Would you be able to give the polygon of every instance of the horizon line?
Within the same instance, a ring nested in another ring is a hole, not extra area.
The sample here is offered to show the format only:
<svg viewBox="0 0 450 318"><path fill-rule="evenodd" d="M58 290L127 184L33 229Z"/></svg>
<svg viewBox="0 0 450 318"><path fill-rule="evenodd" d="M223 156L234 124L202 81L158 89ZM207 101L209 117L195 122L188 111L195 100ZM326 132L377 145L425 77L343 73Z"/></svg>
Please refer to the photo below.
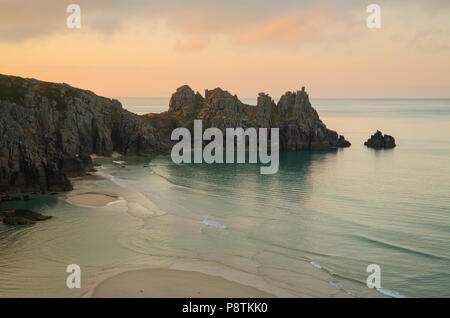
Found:
<svg viewBox="0 0 450 318"><path fill-rule="evenodd" d="M377 100L405 100L409 99L410 100L450 100L450 97L313 97L309 96L310 100L317 99L343 100L353 99L356 100L366 99ZM111 96L110 98L116 99L123 98L139 98L143 99L148 98L170 99L172 96ZM239 97L238 95L238 99L257 99L259 96L253 97Z"/></svg>

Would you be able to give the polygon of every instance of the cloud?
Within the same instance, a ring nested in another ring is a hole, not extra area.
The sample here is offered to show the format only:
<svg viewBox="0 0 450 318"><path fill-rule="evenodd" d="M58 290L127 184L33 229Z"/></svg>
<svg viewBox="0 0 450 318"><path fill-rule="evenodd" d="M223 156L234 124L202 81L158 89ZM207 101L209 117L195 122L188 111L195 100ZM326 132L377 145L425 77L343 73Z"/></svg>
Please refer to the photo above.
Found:
<svg viewBox="0 0 450 318"><path fill-rule="evenodd" d="M408 47L412 49L426 51L446 51L450 49L450 32L445 32L441 29L433 28L423 29L417 31L413 33L408 43Z"/></svg>
<svg viewBox="0 0 450 318"><path fill-rule="evenodd" d="M247 44L264 43L284 45L297 45L324 40L342 39L347 38L350 34L354 23L350 16L321 7L312 7L305 10L301 10L287 13L287 14L246 26L235 35L237 41L241 44Z"/></svg>
<svg viewBox="0 0 450 318"><path fill-rule="evenodd" d="M187 1L177 0L70 0L66 1L56 0L0 0L0 42L22 42L32 38L49 36L66 32L67 4L76 3L81 6L82 22L82 29L94 31L102 35L111 35L124 29L124 24L144 24L150 22L163 22L164 26L175 33L174 49L185 51L198 51L207 47L216 36L223 36L238 45L270 45L295 46L307 43L342 41L354 36L365 20L367 1L357 0L340 1L326 0L321 1L305 0L194 0ZM410 6L422 8L426 11L428 16L435 16L438 12L450 7L449 0L419 0L413 1L399 0L395 2L379 0L382 10L392 10L401 15L402 9Z"/></svg>
<svg viewBox="0 0 450 318"><path fill-rule="evenodd" d="M165 20L169 26L181 33L188 32L210 36L214 34L229 34L254 24L258 25L269 19L275 19L300 10L306 10L317 5L315 1L285 0L192 0L188 1L176 0L126 0L72 0L68 1L54 0L0 0L0 18L2 22L0 26L0 41L17 42L40 36L44 36L67 31L65 22L67 17L66 8L70 3L76 3L80 5L82 18L82 28L88 28L104 34L111 34L119 30L125 23L155 20ZM348 6L334 1L326 0L321 2L332 10L345 10ZM353 4L354 0L348 1Z"/></svg>
<svg viewBox="0 0 450 318"><path fill-rule="evenodd" d="M24 40L33 37L52 33L61 25L65 26L64 15L61 14L61 20L54 18L57 16L57 12L65 13L65 7L57 3L50 4L49 2L42 1L41 6L39 1L23 1L25 0L12 1L0 0L0 41L5 42L15 42Z"/></svg>
<svg viewBox="0 0 450 318"><path fill-rule="evenodd" d="M208 40L205 36L195 35L197 36L192 36L184 40L181 40L176 43L175 48L176 50L181 51L189 51L187 52L198 51L203 49L207 46L208 42Z"/></svg>

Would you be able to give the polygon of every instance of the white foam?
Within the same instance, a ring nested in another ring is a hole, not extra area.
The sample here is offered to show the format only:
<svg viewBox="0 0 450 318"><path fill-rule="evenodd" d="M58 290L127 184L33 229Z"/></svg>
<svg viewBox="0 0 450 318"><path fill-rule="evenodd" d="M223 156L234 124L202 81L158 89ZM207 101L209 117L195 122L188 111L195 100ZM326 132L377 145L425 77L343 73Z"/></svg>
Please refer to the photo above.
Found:
<svg viewBox="0 0 450 318"><path fill-rule="evenodd" d="M221 224L215 221L209 220L207 218L203 220L203 223L207 226L215 227L221 229L227 229L227 226Z"/></svg>
<svg viewBox="0 0 450 318"><path fill-rule="evenodd" d="M118 199L120 200L117 200L107 203L106 206L110 206L115 204L125 202L126 204L126 201L122 199Z"/></svg>
<svg viewBox="0 0 450 318"><path fill-rule="evenodd" d="M407 298L407 297L395 291L393 291L385 289L380 288L376 290L381 294L386 295L395 298Z"/></svg>
<svg viewBox="0 0 450 318"><path fill-rule="evenodd" d="M161 215L166 214L149 199L141 193L136 191L130 191L127 183L122 179L116 178L110 174L104 173L97 170L96 174L105 178L111 181L120 187L128 190L123 192L122 193L120 202L125 201L128 207L128 213L133 216L144 219L148 217Z"/></svg>
<svg viewBox="0 0 450 318"><path fill-rule="evenodd" d="M322 269L322 266L318 263L311 261L310 264L319 269Z"/></svg>
<svg viewBox="0 0 450 318"><path fill-rule="evenodd" d="M343 285L339 283L335 282L330 282L330 284L338 289L342 289L343 287Z"/></svg>
<svg viewBox="0 0 450 318"><path fill-rule="evenodd" d="M98 172L95 172L95 174L111 181L116 184L116 185L121 186L115 179L115 177L110 174L101 172L100 171L96 171Z"/></svg>

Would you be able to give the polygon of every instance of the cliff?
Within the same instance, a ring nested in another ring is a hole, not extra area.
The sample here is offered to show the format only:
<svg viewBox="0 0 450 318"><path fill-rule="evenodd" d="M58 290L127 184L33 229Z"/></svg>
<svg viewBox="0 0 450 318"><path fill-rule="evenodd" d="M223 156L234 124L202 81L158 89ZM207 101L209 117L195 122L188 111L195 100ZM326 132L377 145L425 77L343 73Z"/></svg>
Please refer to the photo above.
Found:
<svg viewBox="0 0 450 318"><path fill-rule="evenodd" d="M205 97L193 91L189 86L185 85L177 89L170 101L168 112L157 115L151 113L146 117L158 120L171 119L176 122L176 126L192 129L194 119L202 119L203 128L216 127L220 129L241 127L245 129L250 127L259 128L279 128L280 138L280 151L326 150L332 148L349 147L350 143L342 136L338 135L335 131L329 130L321 120L309 101L309 97L304 88L299 91L285 93L276 105L270 96L264 93L260 93L257 100L257 105L253 106L242 103L237 96L219 88L205 91Z"/></svg>
<svg viewBox="0 0 450 318"><path fill-rule="evenodd" d="M213 126L223 129L227 127L256 127L280 127L280 147L281 151L323 150L339 147L349 147L349 143L335 132L327 129L310 103L308 95L304 90L285 93L276 105L269 95L261 93L256 106L245 105L235 96L221 89L207 90L204 97L194 91L188 86L179 87L171 98L168 111L160 114L151 114L140 116L123 109L119 101L98 96L89 91L74 88L66 84L51 83L11 76L0 75L0 199L6 199L15 193L36 193L66 191L72 188L69 178L82 175L92 169L90 154L109 156L115 151L125 155L169 154L172 144L170 137L172 130L177 127L191 128L195 119L202 119L204 129Z"/></svg>
<svg viewBox="0 0 450 318"><path fill-rule="evenodd" d="M55 192L68 190L72 188L68 178L81 175L92 169L90 154L109 156L115 151L129 155L143 155L166 152L170 145L164 145L160 142L161 138L146 119L124 110L118 101L100 97L89 91L73 88L66 84L56 84L10 76L0 75L0 196L6 197L13 193Z"/></svg>

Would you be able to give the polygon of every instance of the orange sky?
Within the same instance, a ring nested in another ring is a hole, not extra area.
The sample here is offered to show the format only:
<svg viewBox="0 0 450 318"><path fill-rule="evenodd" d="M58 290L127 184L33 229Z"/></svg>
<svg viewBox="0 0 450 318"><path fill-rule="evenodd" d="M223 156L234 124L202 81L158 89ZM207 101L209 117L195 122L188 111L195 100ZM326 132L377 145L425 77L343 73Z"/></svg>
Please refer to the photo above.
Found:
<svg viewBox="0 0 450 318"><path fill-rule="evenodd" d="M74 86L89 89L104 96L169 96L178 87L186 83L198 91L219 86L241 97L254 97L262 90L277 98L287 90L297 90L304 84L312 97L410 97L450 97L450 1L378 1L382 11L382 29L369 29L365 26L367 1L348 1L345 6L336 1L245 0L237 1L197 1L185 2L173 0L169 5L162 1L125 1L107 0L68 2L62 1L0 0L0 73L68 83ZM81 7L82 28L70 30L66 26L66 5L77 2Z"/></svg>

